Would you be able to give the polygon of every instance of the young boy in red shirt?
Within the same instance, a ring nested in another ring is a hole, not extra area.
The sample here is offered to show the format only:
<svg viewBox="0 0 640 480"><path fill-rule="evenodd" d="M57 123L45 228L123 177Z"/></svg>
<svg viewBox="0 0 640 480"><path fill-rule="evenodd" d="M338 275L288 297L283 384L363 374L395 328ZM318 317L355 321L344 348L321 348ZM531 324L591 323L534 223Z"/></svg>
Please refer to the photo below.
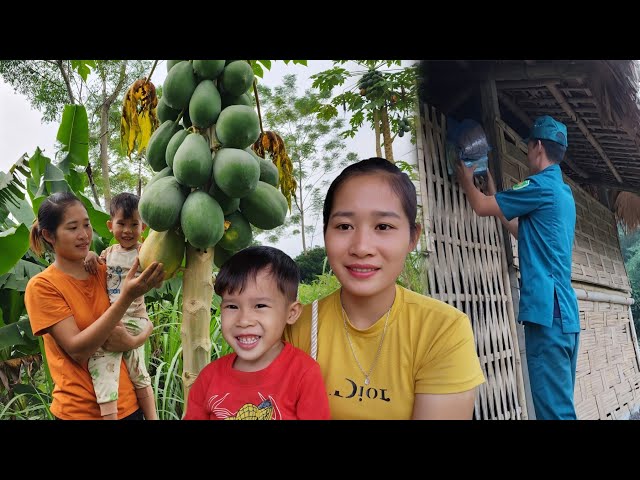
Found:
<svg viewBox="0 0 640 480"><path fill-rule="evenodd" d="M295 419L330 419L328 399L319 365L308 354L282 340L285 326L296 322L303 308L297 298L297 292L300 276L298 265L285 253L275 248L266 246L253 246L239 251L223 264L215 280L215 292L222 297L221 308L222 336L235 351L212 362L201 371L189 392L185 420L208 419L246 420Z"/></svg>

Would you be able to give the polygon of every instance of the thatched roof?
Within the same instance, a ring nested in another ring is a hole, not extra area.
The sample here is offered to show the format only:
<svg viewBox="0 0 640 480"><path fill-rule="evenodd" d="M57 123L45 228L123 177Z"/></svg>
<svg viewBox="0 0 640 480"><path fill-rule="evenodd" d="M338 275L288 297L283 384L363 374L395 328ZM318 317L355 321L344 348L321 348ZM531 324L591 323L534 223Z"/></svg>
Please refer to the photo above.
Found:
<svg viewBox="0 0 640 480"><path fill-rule="evenodd" d="M420 92L423 101L454 117L468 117L481 120L481 112L479 86L488 78L493 77L496 82L501 118L523 138L527 135L530 125L537 116L548 114L567 124L569 145L566 160L562 165L563 171L577 183L605 188L615 196L622 191L640 193L640 105L638 98L640 75L639 62L629 60L572 60L442 61L424 60L420 67L422 77ZM632 214L628 209L618 210L628 216ZM628 224L635 224L632 218Z"/></svg>

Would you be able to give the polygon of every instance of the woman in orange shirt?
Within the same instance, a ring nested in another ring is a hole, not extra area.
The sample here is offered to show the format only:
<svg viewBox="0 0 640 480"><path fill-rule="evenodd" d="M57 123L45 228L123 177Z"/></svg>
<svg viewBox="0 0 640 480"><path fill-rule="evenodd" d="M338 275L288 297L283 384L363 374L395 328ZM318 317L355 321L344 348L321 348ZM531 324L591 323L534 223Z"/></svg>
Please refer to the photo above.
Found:
<svg viewBox="0 0 640 480"><path fill-rule="evenodd" d="M49 196L39 207L38 216L31 230L30 245L33 252L41 256L45 249L54 253L55 261L42 272L30 279L25 292L25 303L33 333L43 336L48 365L55 385L51 413L58 419L102 419L87 366L89 356L102 345L109 351L127 351L142 345L151 334L152 326L136 336L131 336L119 322L132 301L139 296L161 285L163 277L163 265L155 262L136 278L137 260L126 279L120 298L111 306L107 295L105 266L101 265L97 275L87 273L83 263L91 245L92 229L86 209L73 193L61 192ZM122 362L118 398L118 419L142 419L134 388L128 377L125 366Z"/></svg>

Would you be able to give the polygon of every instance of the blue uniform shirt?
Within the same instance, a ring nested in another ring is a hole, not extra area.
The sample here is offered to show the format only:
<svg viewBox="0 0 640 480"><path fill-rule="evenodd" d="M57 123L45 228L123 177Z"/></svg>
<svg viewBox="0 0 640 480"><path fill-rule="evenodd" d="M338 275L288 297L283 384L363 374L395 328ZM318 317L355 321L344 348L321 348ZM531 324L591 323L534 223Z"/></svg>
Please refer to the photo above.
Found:
<svg viewBox="0 0 640 480"><path fill-rule="evenodd" d="M579 333L580 329L577 299L571 283L572 249L574 240L576 217L575 203L570 187L563 182L560 165L554 164L516 185L510 190L499 192L495 195L499 208L507 219L519 218L518 241L521 281L519 311L518 321L540 324L551 327L554 315L554 297L557 296L558 304L564 333Z"/></svg>

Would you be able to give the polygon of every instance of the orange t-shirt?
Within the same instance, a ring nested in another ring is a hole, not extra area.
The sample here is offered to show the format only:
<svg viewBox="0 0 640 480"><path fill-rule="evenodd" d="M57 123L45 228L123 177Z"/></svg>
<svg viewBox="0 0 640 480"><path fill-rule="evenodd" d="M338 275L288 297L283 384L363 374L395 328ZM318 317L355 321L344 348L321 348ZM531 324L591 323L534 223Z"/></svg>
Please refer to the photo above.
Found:
<svg viewBox="0 0 640 480"><path fill-rule="evenodd" d="M51 265L28 281L25 293L25 303L34 335L42 335L49 369L55 384L51 409L52 414L61 419L102 419L87 365L80 365L65 352L45 330L68 317L73 317L79 329L83 330L101 316L110 306L106 288L106 265L99 265L98 274L89 276L86 280L78 280ZM127 417L139 408L134 389L126 369L125 363L121 361L118 406L118 418Z"/></svg>

